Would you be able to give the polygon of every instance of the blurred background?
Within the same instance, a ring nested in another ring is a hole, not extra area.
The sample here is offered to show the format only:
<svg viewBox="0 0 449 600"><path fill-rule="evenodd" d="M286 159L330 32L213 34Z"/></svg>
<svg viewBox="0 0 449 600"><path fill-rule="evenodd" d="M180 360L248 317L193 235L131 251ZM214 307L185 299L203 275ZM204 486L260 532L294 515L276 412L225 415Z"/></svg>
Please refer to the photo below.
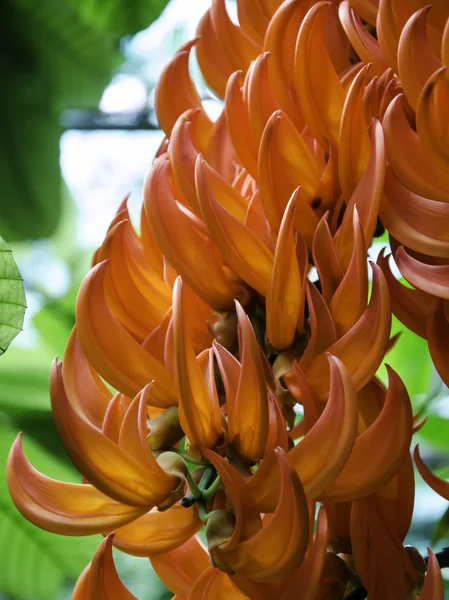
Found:
<svg viewBox="0 0 449 600"><path fill-rule="evenodd" d="M88 269L93 251L101 243L109 223L123 200L128 194L131 216L138 222L143 178L163 135L158 129L153 107L154 85L163 66L181 44L194 36L196 25L211 2L204 0L45 0L8 0L0 6L0 71L4 85L0 100L0 179L1 183L0 234L12 249L25 285L27 308L23 329L0 359L0 464L4 465L9 448L18 431L24 431L24 449L34 466L49 476L68 481L80 481L59 442L52 419L48 391L49 369L54 356L61 356L74 321L74 305L79 284ZM76 578L91 558L101 538L65 538L44 532L25 521L11 503L3 474L0 480L0 600L68 600ZM415 408L429 419L416 438L422 443L423 457L439 476L449 477L449 393L433 369L425 341L404 330L395 320L394 333L402 331L400 339L386 359L406 382ZM418 475L414 524L407 541L425 554L427 544L436 551L445 545L449 529L448 504L425 486ZM163 600L172 597L152 570L149 561L116 554L118 571L138 600ZM217 115L221 105L206 88L196 65L192 62L192 74L210 116ZM373 256L388 242L380 240L371 251ZM228 5L231 16L236 17L235 2ZM378 374L386 380L384 366Z"/></svg>

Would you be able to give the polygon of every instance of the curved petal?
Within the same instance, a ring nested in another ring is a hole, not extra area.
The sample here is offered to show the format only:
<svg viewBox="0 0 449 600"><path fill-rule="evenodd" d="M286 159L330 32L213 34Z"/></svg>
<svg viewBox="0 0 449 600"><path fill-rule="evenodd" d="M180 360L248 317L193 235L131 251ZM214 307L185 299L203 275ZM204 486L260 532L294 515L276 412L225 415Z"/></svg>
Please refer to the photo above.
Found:
<svg viewBox="0 0 449 600"><path fill-rule="evenodd" d="M408 453L413 433L413 416L410 400L406 389L400 378L391 368L387 366L389 381L389 386L382 409L374 423L356 439L352 452L342 471L332 484L328 487L320 497L321 501L340 502L347 502L371 494L395 474Z"/></svg>
<svg viewBox="0 0 449 600"><path fill-rule="evenodd" d="M419 444L415 447L414 454L414 458L415 464L421 476L428 485L439 495L448 500L449 500L449 482L442 479L433 474L430 469L426 466L421 457L419 451Z"/></svg>
<svg viewBox="0 0 449 600"><path fill-rule="evenodd" d="M444 596L443 581L440 566L435 555L431 549L427 547L428 553L428 569L423 586L417 600L443 600Z"/></svg>
<svg viewBox="0 0 449 600"><path fill-rule="evenodd" d="M109 534L100 545L94 556L92 561L82 576L82 583L77 585L72 596L72 600L137 600L124 585L119 577L114 564L112 552L112 545L114 534Z"/></svg>
<svg viewBox="0 0 449 600"><path fill-rule="evenodd" d="M155 380L155 392L163 396L174 397L174 385L163 365L137 343L123 327L115 317L107 304L104 294L104 280L108 266L108 262L103 262L94 267L83 280L78 295L76 307L77 330L81 344L89 361L99 374L117 389L126 395L133 397L152 380Z"/></svg>
<svg viewBox="0 0 449 600"><path fill-rule="evenodd" d="M327 219L327 215L324 215L317 226L314 234L312 250L313 254L313 261L318 273L324 300L329 303L336 289L343 278L344 274L334 243Z"/></svg>
<svg viewBox="0 0 449 600"><path fill-rule="evenodd" d="M9 492L17 508L23 516L37 526L48 531L65 535L89 535L109 531L126 524L142 515L147 508L127 506L110 499L89 484L78 484L61 482L49 478L34 469L24 455L21 444L21 434L19 434L11 449L8 459L6 474Z"/></svg>
<svg viewBox="0 0 449 600"><path fill-rule="evenodd" d="M283 349L292 345L297 328L303 321L303 317L305 294L305 288L302 281L303 277L298 262L295 245L293 223L296 204L297 191L290 200L285 211L276 245L273 268L266 300L266 331L268 338L273 346L278 349ZM298 327L300 333L303 329Z"/></svg>
<svg viewBox="0 0 449 600"><path fill-rule="evenodd" d="M183 289L182 280L178 276L173 291L173 323L175 366L175 375L179 397L179 417L181 425L191 444L200 447L212 447L222 433L221 416L216 387L214 381L213 365L208 374L208 381L205 380L186 331L185 314L183 307ZM213 350L209 349L209 357L213 362Z"/></svg>
<svg viewBox="0 0 449 600"><path fill-rule="evenodd" d="M250 600L247 596L233 586L227 574L210 566L196 581L190 591L187 600Z"/></svg>
<svg viewBox="0 0 449 600"><path fill-rule="evenodd" d="M168 137L170 136L173 126L180 115L190 108L202 108L201 100L189 74L189 57L191 49L196 45L196 39L181 47L172 59L166 64L159 77L155 90L155 106L158 119L160 126Z"/></svg>
<svg viewBox="0 0 449 600"><path fill-rule="evenodd" d="M404 277L417 288L429 294L442 298L449 299L449 265L431 265L424 263L409 255L402 245L395 253L395 261L399 269Z"/></svg>
<svg viewBox="0 0 449 600"><path fill-rule="evenodd" d="M262 45L264 40L265 32L269 22L268 16L265 12L261 3L259 0L237 0L237 7L239 24L245 32L257 42Z"/></svg>
<svg viewBox="0 0 449 600"><path fill-rule="evenodd" d="M171 551L184 543L199 531L202 526L202 522L197 515L195 507L185 508L177 504L167 510L161 511L154 509L131 523L115 530L114 545L125 553L136 556L147 557L163 554Z"/></svg>

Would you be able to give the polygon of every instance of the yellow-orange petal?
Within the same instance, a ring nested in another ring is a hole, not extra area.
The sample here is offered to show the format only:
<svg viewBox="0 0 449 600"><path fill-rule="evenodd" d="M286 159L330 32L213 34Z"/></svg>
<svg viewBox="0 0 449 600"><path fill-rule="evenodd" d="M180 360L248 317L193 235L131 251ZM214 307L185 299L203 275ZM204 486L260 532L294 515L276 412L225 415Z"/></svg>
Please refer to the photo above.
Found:
<svg viewBox="0 0 449 600"><path fill-rule="evenodd" d="M391 304L393 314L409 329L421 337L426 338L426 323L427 317L432 308L435 301L434 297L420 290L412 289L401 284L392 273L390 269L388 260L390 256L384 256L384 249L382 249L377 260L377 265L381 268L387 282L390 294Z"/></svg>
<svg viewBox="0 0 449 600"><path fill-rule="evenodd" d="M389 338L391 323L390 301L387 283L378 265L372 264L373 276L373 287L369 305L355 325L341 338L327 350L341 360L350 374L357 391L361 389L371 379L384 357ZM329 375L326 365L327 359L323 352L311 361L305 369L305 374L312 391L321 399L325 399L329 389Z"/></svg>
<svg viewBox="0 0 449 600"><path fill-rule="evenodd" d="M293 224L298 191L292 195L285 211L276 245L273 268L269 284L268 293L266 299L266 332L269 340L276 349L283 349L289 347L293 342L300 319L302 325L304 308L305 288L302 281L307 265L302 265L303 271L301 273L296 252ZM301 334L302 327L298 330ZM301 238L298 243L302 242Z"/></svg>
<svg viewBox="0 0 449 600"><path fill-rule="evenodd" d="M213 350L206 351L206 362L208 366L205 379L188 336L186 329L182 279L178 276L173 291L173 325L175 368L175 376L179 398L179 417L181 425L191 444L200 447L212 447L222 433L221 416L216 387L214 381Z"/></svg>
<svg viewBox="0 0 449 600"><path fill-rule="evenodd" d="M85 415L96 427L101 428L107 407L112 397L112 393L108 389L102 380L89 363L79 341L75 326L68 340L65 351L62 370L65 390L71 402L72 406Z"/></svg>
<svg viewBox="0 0 449 600"><path fill-rule="evenodd" d="M209 567L196 581L190 591L187 600L250 600L248 596L239 591L232 583L227 574L213 567Z"/></svg>
<svg viewBox="0 0 449 600"><path fill-rule="evenodd" d="M419 444L415 447L414 454L414 458L415 464L421 476L428 485L439 495L448 500L449 500L449 482L442 479L433 474L432 472L427 466L422 459L419 452Z"/></svg>
<svg viewBox="0 0 449 600"><path fill-rule="evenodd" d="M151 557L150 559L154 569L159 577L163 582L176 596L180 600L186 600L191 589L195 582L210 565L208 555L197 536L193 536L186 542L182 545L167 553Z"/></svg>
<svg viewBox="0 0 449 600"><path fill-rule="evenodd" d="M440 565L435 555L431 549L427 547L428 553L428 569L423 586L417 600L444 600L444 593L443 582Z"/></svg>
<svg viewBox="0 0 449 600"><path fill-rule="evenodd" d="M195 46L197 40L195 39L182 46L171 60L166 64L159 77L155 92L155 105L158 121L165 134L169 137L176 121L180 115L190 108L202 108L201 100L189 74L189 58L191 49Z"/></svg>
<svg viewBox="0 0 449 600"><path fill-rule="evenodd" d="M112 546L114 534L109 534L100 545L95 554L92 561L82 576L75 588L72 596L72 600L137 600L135 596L126 588L119 577L114 564L112 550Z"/></svg>
<svg viewBox="0 0 449 600"><path fill-rule="evenodd" d="M295 62L296 86L296 92L302 113L311 132L323 148L327 150L329 142L338 145L338 139L341 115L344 101L344 92L329 54L324 37L326 29L326 21L338 19L336 10L332 3L321 1L312 6L302 22L297 38Z"/></svg>
<svg viewBox="0 0 449 600"><path fill-rule="evenodd" d="M434 265L421 262L407 253L403 246L400 246L395 254L395 261L399 269L404 277L417 288L429 294L442 298L449 299L449 265Z"/></svg>
<svg viewBox="0 0 449 600"><path fill-rule="evenodd" d="M269 517L261 530L249 539L239 543L232 554L224 551L219 547L215 549L225 564L229 565L233 571L257 581L270 581L277 580L284 576L301 563L307 549L309 532L309 517L307 501L299 477L295 472L290 470L286 453L280 449L275 450L280 472L281 480L279 498L275 512Z"/></svg>
<svg viewBox="0 0 449 600"><path fill-rule="evenodd" d="M104 294L104 280L108 263L103 262L93 268L83 280L78 295L76 309L77 330L82 347L89 361L99 374L118 390L129 396L134 397L150 380L155 380L157 391L162 395L173 398L174 392L174 386L163 365L139 345L123 327L115 317L108 306Z"/></svg>
<svg viewBox="0 0 449 600"><path fill-rule="evenodd" d="M149 450L146 440L146 423L142 414L146 409L147 390L137 396L134 405L141 413L139 421L131 425L131 431L125 432L121 447L106 436L73 409L65 393L61 373L61 365L54 361L51 374L50 387L53 414L57 428L67 452L82 475L104 493L120 502L134 506L152 507L160 503L176 484L175 478L164 473ZM127 440L132 437L135 439L126 444Z"/></svg>
<svg viewBox="0 0 449 600"><path fill-rule="evenodd" d="M329 303L344 274L335 246L329 226L326 213L321 219L315 230L312 249L313 255L313 260L318 272L323 297L326 302Z"/></svg>
<svg viewBox="0 0 449 600"><path fill-rule="evenodd" d="M133 522L117 529L114 538L114 545L125 553L136 556L148 557L166 553L180 546L197 533L202 526L202 522L197 515L195 507L184 508L177 504L165 511L160 511L153 509L148 513L137 519Z"/></svg>
<svg viewBox="0 0 449 600"><path fill-rule="evenodd" d="M291 600L293 597L296 600L313 600L316 596L319 587L321 576L323 571L328 540L328 520L326 510L322 505L318 514L317 527L313 542L303 562L287 581L278 600Z"/></svg>
<svg viewBox="0 0 449 600"><path fill-rule="evenodd" d="M443 299L438 299L435 303L433 308L429 313L427 321L426 335L432 360L440 376L447 386L449 384L449 351L447 343L449 332L449 322L446 315Z"/></svg>
<svg viewBox="0 0 449 600"><path fill-rule="evenodd" d="M258 43L262 45L264 40L266 29L269 23L269 18L265 11L264 11L262 3L258 0L237 0L237 10L239 23L242 29L253 39Z"/></svg>
<svg viewBox="0 0 449 600"><path fill-rule="evenodd" d="M423 196L444 202L449 202L449 172L443 170L431 160L425 151L416 132L411 127L406 117L403 96L402 93L393 99L386 112L383 121L383 129L385 136L387 156L393 171L398 178L410 191Z"/></svg>
<svg viewBox="0 0 449 600"><path fill-rule="evenodd" d="M440 58L434 52L426 34L427 16L431 6L429 5L415 12L409 19L402 30L398 47L398 71L405 96L414 110L416 110L421 92L424 85L432 73L433 73L442 66Z"/></svg>
<svg viewBox="0 0 449 600"><path fill-rule="evenodd" d="M218 309L232 306L233 297L239 297L239 289L225 274L223 270L223 260L217 248L200 228L200 223L191 218L189 213L176 201L170 179L171 175L171 169L169 161L165 158L161 158L153 166L147 176L144 186L144 203L155 237L169 262L197 294L214 308Z"/></svg>
<svg viewBox="0 0 449 600"><path fill-rule="evenodd" d="M266 295L269 279L273 263L273 254L259 239L254 232L241 222L228 210L221 204L212 192L204 165L205 161L199 155L196 166L196 182L198 195L204 218L211 235L225 257L227 263L231 269L252 287L264 295Z"/></svg>
<svg viewBox="0 0 449 600"><path fill-rule="evenodd" d="M368 267L366 257L367 250L363 233L356 206L353 208L353 237L354 243L352 255L348 268L344 276L334 294L330 303L330 308L336 331L338 337L341 337L348 332L362 315L367 306L368 296Z"/></svg>
<svg viewBox="0 0 449 600"><path fill-rule="evenodd" d="M352 452L345 466L339 475L320 497L323 501L338 502L345 502L369 495L390 479L397 471L408 452L412 438L413 418L410 400L406 389L401 379L391 368L387 366L389 381L389 386L382 409L374 423L356 439Z"/></svg>
<svg viewBox="0 0 449 600"><path fill-rule="evenodd" d="M145 508L128 506L112 500L91 485L60 482L47 477L34 469L24 455L21 443L21 433L12 446L8 459L6 473L9 492L16 506L23 516L37 526L48 531L65 535L89 535L109 531L126 524L137 518L146 512Z"/></svg>

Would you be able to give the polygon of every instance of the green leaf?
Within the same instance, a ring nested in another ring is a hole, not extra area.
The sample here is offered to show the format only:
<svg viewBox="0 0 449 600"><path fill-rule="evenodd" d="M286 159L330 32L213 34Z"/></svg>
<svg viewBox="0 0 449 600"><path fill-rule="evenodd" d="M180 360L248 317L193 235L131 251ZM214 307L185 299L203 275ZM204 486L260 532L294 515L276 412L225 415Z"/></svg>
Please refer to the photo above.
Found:
<svg viewBox="0 0 449 600"><path fill-rule="evenodd" d="M433 447L447 452L449 449L449 438L448 434L449 424L449 420L435 414L429 414L426 422L416 435L419 438L423 440Z"/></svg>
<svg viewBox="0 0 449 600"><path fill-rule="evenodd" d="M149 26L154 20L158 18L163 9L167 5L167 0L134 0L132 3L127 0L77 0L81 13L85 18L103 29L113 32L119 36L135 33Z"/></svg>
<svg viewBox="0 0 449 600"><path fill-rule="evenodd" d="M437 524L434 531L432 539L432 544L436 544L441 540L449 538L449 507L440 520Z"/></svg>
<svg viewBox="0 0 449 600"><path fill-rule="evenodd" d="M2 515L0 522L0 593L18 598L31 598L35 600L55 600L59 597L64 582L67 578L75 580L90 560L101 540L100 536L86 538L78 537L64 537L43 531L26 521L15 508L9 496L4 476L0 480L0 511ZM53 458L37 444L25 438L24 443L26 455L37 469L54 478L66 481L79 481L79 477L73 469L69 468ZM4 465L11 445L17 432L3 420L0 420L0 462Z"/></svg>
<svg viewBox="0 0 449 600"><path fill-rule="evenodd" d="M22 329L23 322L26 306L25 294L22 279L10 249L0 235L0 355L4 353L11 342Z"/></svg>

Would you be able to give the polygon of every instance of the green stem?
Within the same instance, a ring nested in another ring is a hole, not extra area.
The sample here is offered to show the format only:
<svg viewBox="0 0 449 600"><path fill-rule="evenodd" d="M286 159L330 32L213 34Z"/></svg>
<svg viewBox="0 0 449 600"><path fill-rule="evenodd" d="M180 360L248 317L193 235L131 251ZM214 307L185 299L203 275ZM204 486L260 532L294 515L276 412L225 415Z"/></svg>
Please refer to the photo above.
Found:
<svg viewBox="0 0 449 600"><path fill-rule="evenodd" d="M221 485L221 479L219 475L217 475L217 476L213 483L208 488L203 491L202 496L205 500L207 500L213 496Z"/></svg>
<svg viewBox="0 0 449 600"><path fill-rule="evenodd" d="M194 480L190 472L188 471L187 470L186 477L192 497L196 500L199 500L202 496L202 492Z"/></svg>
<svg viewBox="0 0 449 600"><path fill-rule="evenodd" d="M186 453L176 448L172 447L171 446L168 450L177 454L182 457L185 461L195 465L202 466L209 466L210 463L206 462L199 461L191 457Z"/></svg>

